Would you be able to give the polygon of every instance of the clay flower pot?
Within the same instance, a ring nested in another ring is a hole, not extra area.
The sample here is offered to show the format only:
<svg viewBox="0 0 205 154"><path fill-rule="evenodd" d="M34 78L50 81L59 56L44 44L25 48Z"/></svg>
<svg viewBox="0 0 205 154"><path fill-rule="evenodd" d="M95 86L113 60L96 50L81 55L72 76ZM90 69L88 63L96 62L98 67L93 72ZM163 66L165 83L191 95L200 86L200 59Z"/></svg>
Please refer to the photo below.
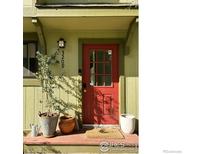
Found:
<svg viewBox="0 0 205 154"><path fill-rule="evenodd" d="M59 127L62 134L68 134L72 132L75 126L75 118L70 116L61 116L60 118Z"/></svg>

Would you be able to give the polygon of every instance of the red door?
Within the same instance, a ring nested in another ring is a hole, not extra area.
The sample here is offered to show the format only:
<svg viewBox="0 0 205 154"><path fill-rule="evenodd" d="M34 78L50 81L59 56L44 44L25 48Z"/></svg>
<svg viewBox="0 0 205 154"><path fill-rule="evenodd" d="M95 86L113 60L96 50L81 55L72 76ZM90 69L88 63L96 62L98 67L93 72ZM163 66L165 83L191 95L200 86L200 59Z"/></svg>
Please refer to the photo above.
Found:
<svg viewBox="0 0 205 154"><path fill-rule="evenodd" d="M83 75L82 79L83 83L83 122L85 124L119 124L119 112L118 89L118 83L119 79L118 70L118 44L106 45L87 44L83 46Z"/></svg>

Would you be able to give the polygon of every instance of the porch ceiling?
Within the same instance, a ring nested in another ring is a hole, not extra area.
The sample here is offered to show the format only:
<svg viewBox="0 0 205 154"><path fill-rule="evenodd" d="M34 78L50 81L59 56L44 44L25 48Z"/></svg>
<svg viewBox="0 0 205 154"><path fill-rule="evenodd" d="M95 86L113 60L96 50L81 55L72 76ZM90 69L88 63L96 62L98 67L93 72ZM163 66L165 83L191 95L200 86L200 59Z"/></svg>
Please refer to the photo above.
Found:
<svg viewBox="0 0 205 154"><path fill-rule="evenodd" d="M40 17L39 19L41 22L44 29L55 30L127 30L129 26L134 17ZM32 18L24 18L24 32L35 32L35 26L32 24L31 19Z"/></svg>
<svg viewBox="0 0 205 154"><path fill-rule="evenodd" d="M36 28L34 24L33 24L31 20L33 18L23 18L23 32L36 32Z"/></svg>

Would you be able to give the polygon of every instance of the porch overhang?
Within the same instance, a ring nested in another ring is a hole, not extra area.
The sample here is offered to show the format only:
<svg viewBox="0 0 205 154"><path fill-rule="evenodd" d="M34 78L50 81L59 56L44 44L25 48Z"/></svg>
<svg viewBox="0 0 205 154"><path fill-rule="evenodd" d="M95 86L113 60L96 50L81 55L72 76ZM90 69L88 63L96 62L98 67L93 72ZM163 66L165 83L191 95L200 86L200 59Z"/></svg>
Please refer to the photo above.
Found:
<svg viewBox="0 0 205 154"><path fill-rule="evenodd" d="M138 21L138 18L137 18L133 19L133 20L130 24L128 29L127 34L125 45L125 55L128 55L130 51L130 46L129 48L130 41L131 41L133 36L137 37L138 36L134 35L134 32L137 27L137 25L136 25Z"/></svg>
<svg viewBox="0 0 205 154"><path fill-rule="evenodd" d="M122 17L114 16L93 17L89 16L91 17L37 17L38 21L39 24L34 24L32 23L32 19L33 18L29 17L28 18L24 17L23 28L23 32L35 32L38 34L39 40L41 40L42 47L46 49L46 42L44 38L43 32L43 28L44 30L53 31L77 31L75 32L83 31L87 31L92 33L98 31L106 32L107 31L119 31L125 34L123 38L120 38L125 40L125 49L124 54L127 55L129 54L129 43L133 36L133 32L136 27L136 22L137 17L135 16L120 16Z"/></svg>
<svg viewBox="0 0 205 154"><path fill-rule="evenodd" d="M138 7L138 1L136 0L51 0L53 1L47 0L37 0L35 4L36 7L41 9L42 8L104 8L102 7L108 8L125 7Z"/></svg>
<svg viewBox="0 0 205 154"><path fill-rule="evenodd" d="M36 3L35 6L40 9L51 8L55 9L58 8L138 8L138 5L137 4L123 3L113 4L115 3L104 3L98 4L100 3L96 4L98 3L94 4L96 3L89 4L89 3L84 4L74 3L56 3L54 4L50 3L46 4Z"/></svg>
<svg viewBox="0 0 205 154"><path fill-rule="evenodd" d="M40 22L43 28L49 30L55 30L59 31L66 30L70 31L75 30L87 30L91 31L100 30L106 30L123 31L127 32L129 28L130 24L135 18L134 16L121 16L123 17L112 16L108 17L104 16L105 17L38 17L38 19ZM37 32L37 30L33 23L32 22L32 18L30 17L24 17L23 27L23 31L26 32Z"/></svg>
<svg viewBox="0 0 205 154"><path fill-rule="evenodd" d="M36 4L33 0L33 3L24 6L24 17L123 17L138 16L138 1L129 0L103 0L104 3L102 3L102 0L92 0L94 1L88 0L83 0L79 1L75 0L51 0L53 1L47 0L37 0Z"/></svg>

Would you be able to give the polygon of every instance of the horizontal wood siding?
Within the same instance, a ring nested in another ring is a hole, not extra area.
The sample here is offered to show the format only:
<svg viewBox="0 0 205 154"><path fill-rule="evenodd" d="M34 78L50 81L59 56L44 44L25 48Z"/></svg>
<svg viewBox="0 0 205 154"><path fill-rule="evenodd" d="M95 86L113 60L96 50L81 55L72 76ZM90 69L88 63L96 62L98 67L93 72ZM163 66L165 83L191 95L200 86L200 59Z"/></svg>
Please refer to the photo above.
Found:
<svg viewBox="0 0 205 154"><path fill-rule="evenodd" d="M26 88L23 88L23 128L26 128L26 109L25 111L26 107Z"/></svg>
<svg viewBox="0 0 205 154"><path fill-rule="evenodd" d="M138 120L138 77L126 77L126 111L127 113L135 115Z"/></svg>
<svg viewBox="0 0 205 154"><path fill-rule="evenodd" d="M47 111L45 104L40 103L40 100L44 100L45 102L46 96L42 94L42 89L41 87L31 86L26 86L24 87L23 88L23 114L24 112L23 121L23 128L26 129L30 129L30 124L39 124L39 120L38 113L39 111L43 112ZM121 76L120 79L120 87L119 91L120 95L120 107L121 113L125 113L125 112L133 114L138 118L138 78L136 77L125 77L125 82L123 76ZM68 113L72 115L76 115L78 112L78 117L81 122L82 116L81 118L82 109L81 107L82 103L81 96L79 96L80 91L81 87L81 77L77 76L71 78L67 80L70 86L69 87L65 85L67 92L64 91L66 90L59 89L55 89L55 96L61 99L65 102L70 103L77 106L76 110L68 110ZM126 106L125 104L126 101Z"/></svg>
<svg viewBox="0 0 205 154"><path fill-rule="evenodd" d="M23 128L26 129L30 129L30 124L39 124L39 122L38 111L43 112L47 111L45 104L40 103L40 100L44 100L45 102L46 96L42 94L42 89L41 87L31 86L24 86L23 89ZM68 86L64 86L67 91L68 89L68 93L61 89L55 89L54 92L56 97L61 99L65 102L67 103L71 103L77 106L81 106L81 102L78 98L77 100L77 96L80 93L78 88L81 83L81 78L77 77L71 77L73 78L69 78L65 79L67 80L69 84L69 88ZM72 115L75 115L76 112L74 111L68 110L67 112ZM81 112L81 110L82 109L78 108L75 110Z"/></svg>

